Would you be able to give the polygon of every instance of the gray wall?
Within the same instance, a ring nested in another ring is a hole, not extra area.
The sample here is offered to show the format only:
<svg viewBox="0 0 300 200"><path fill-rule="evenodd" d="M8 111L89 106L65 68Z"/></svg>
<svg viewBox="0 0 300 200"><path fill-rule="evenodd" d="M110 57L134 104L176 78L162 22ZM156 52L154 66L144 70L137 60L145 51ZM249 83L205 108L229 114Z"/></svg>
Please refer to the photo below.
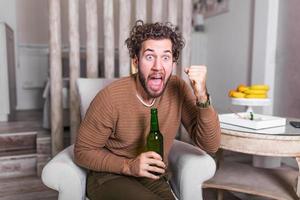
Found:
<svg viewBox="0 0 300 200"><path fill-rule="evenodd" d="M250 84L251 76L251 64L252 38L253 30L252 26L253 20L253 9L255 1L251 0L244 1L232 0L230 2L229 12L218 17L213 17L206 20L207 54L206 62L208 67L208 86L209 90L212 95L214 105L220 113L228 112L228 107L232 107L227 96L229 89L234 89L239 83ZM273 99L274 103L273 114L278 116L287 117L295 117L300 118L300 82L299 78L300 72L300 58L299 54L300 50L300 26L298 25L300 20L300 0L288 0L290 1L279 0L278 26L276 56L274 95ZM236 106L233 109L238 110L243 108Z"/></svg>
<svg viewBox="0 0 300 200"><path fill-rule="evenodd" d="M249 84L250 80L250 73L251 65L250 61L251 55L251 44L252 30L251 26L252 20L252 5L253 1L249 0L229 0L229 12L215 17L209 18L205 21L205 25L207 37L207 56L208 78L208 89L211 94L213 103L215 107L220 113L229 112L228 109L231 105L227 94L230 89L234 89L240 84ZM239 110L242 107L237 107L233 109Z"/></svg>
<svg viewBox="0 0 300 200"><path fill-rule="evenodd" d="M299 24L300 18L300 0L290 0L288 1L280 0L279 3L278 27L276 65L274 103L274 115L294 117L300 118L300 50L300 28Z"/></svg>

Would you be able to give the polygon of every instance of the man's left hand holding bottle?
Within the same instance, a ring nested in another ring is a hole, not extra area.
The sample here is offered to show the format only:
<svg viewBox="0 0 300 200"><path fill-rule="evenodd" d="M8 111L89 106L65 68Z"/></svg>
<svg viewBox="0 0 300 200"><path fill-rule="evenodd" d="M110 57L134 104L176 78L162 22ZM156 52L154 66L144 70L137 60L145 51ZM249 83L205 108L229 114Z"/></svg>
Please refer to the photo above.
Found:
<svg viewBox="0 0 300 200"><path fill-rule="evenodd" d="M161 156L157 153L152 151L148 151L148 152L141 153L140 155L135 158L131 159L125 161L122 171L123 174L138 177L145 177L153 179L159 179L160 177L159 175L155 175L154 173L161 174L165 173L165 170L166 166L162 160Z"/></svg>

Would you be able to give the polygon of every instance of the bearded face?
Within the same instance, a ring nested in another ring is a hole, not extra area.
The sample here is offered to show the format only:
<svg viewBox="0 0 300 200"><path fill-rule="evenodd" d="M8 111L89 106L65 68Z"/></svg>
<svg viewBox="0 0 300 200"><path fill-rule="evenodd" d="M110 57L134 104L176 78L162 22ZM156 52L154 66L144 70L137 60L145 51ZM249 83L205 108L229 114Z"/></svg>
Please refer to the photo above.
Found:
<svg viewBox="0 0 300 200"><path fill-rule="evenodd" d="M171 76L174 63L173 64L172 49L172 42L168 39L154 40L150 39L143 42L138 61L138 72L139 80L145 91L151 98L155 98L161 96Z"/></svg>

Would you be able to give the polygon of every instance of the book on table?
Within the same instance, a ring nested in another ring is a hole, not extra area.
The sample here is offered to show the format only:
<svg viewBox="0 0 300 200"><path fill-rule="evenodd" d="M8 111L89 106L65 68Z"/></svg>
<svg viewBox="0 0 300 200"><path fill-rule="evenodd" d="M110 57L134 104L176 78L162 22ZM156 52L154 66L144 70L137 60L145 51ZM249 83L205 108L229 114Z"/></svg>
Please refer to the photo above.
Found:
<svg viewBox="0 0 300 200"><path fill-rule="evenodd" d="M230 125L242 127L250 129L258 130L263 129L285 126L286 122L286 118L279 117L275 116L264 115L260 114L255 114L255 112L251 118L251 113L245 112L240 112L242 113L237 113L219 114L219 119L221 123Z"/></svg>

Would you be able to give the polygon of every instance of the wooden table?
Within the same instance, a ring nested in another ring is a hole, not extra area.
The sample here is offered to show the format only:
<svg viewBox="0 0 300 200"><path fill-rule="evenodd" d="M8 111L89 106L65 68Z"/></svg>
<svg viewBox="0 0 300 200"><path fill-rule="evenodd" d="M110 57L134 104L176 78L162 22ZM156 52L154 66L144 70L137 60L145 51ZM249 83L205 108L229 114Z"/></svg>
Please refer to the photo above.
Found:
<svg viewBox="0 0 300 200"><path fill-rule="evenodd" d="M255 133L226 129L222 129L221 142L221 146L218 152L218 168L214 177L208 181L204 183L203 188L213 188L218 189L218 200L222 200L223 196L222 190L227 190L251 194L257 195L279 200L291 200L300 199L300 183L299 170L292 169L287 167L281 167L274 169L257 168L250 165L233 162L226 162L221 155L223 149L248 154L266 156L289 157L294 157L300 167L300 130L293 127L287 122L284 133L275 135L269 134Z"/></svg>

